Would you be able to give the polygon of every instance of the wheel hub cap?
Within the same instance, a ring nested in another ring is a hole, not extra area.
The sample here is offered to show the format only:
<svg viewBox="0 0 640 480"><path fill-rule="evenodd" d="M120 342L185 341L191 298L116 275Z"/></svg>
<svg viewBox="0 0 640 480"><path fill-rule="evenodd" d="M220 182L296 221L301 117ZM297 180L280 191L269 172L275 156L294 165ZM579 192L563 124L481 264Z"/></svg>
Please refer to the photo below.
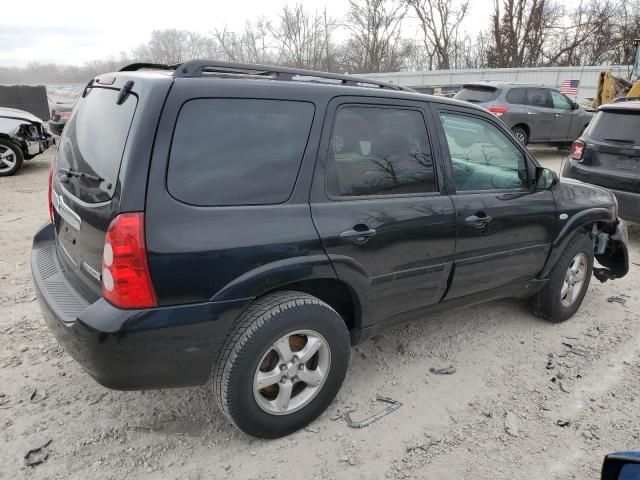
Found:
<svg viewBox="0 0 640 480"><path fill-rule="evenodd" d="M299 330L283 336L270 347L263 356L254 374L253 389L254 397L259 407L268 414L282 415L294 412L309 404L321 389L329 371L331 359L330 350L327 342L319 333L309 330Z"/></svg>
<svg viewBox="0 0 640 480"><path fill-rule="evenodd" d="M585 281L587 266L588 265L586 255L583 253L578 253L572 260L566 273L562 287L560 296L562 306L566 308L572 306L580 295Z"/></svg>

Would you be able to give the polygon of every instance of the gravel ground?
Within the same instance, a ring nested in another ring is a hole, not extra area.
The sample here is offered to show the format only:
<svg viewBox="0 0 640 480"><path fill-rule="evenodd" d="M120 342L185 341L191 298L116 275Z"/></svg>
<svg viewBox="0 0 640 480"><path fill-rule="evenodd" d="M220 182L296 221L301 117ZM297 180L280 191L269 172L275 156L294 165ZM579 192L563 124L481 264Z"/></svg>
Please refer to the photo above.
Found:
<svg viewBox="0 0 640 480"><path fill-rule="evenodd" d="M640 442L640 329L639 325L640 227L630 228L632 264L629 276L603 285L593 279L587 297L576 317L561 325L551 325L535 317L518 301L502 301L441 314L388 331L352 350L351 365L341 392L325 414L304 430L280 440L255 440L233 429L218 411L205 388L138 392L109 391L93 381L58 345L43 323L35 298L28 264L32 235L48 218L46 199L48 166L52 151L28 162L17 176L0 179L0 359L0 478L58 479L63 478L263 479L276 478L381 479L385 478L562 479L597 479L603 455L611 451L637 448ZM375 401L376 393L402 401L400 409L367 428L357 430L347 427L341 414L352 409L359 420L380 408ZM556 149L534 148L534 153L548 166L558 169L561 157ZM449 375L433 375L429 369L454 365L456 372Z"/></svg>

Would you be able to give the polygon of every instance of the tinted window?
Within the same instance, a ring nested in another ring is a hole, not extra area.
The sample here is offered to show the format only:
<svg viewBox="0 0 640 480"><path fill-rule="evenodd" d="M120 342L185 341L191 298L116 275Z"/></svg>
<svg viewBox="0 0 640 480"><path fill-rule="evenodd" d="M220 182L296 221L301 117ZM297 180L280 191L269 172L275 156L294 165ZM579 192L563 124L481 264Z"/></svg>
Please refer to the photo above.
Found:
<svg viewBox="0 0 640 480"><path fill-rule="evenodd" d="M512 104L525 104L526 89L522 88L512 88L507 92L506 97L507 101Z"/></svg>
<svg viewBox="0 0 640 480"><path fill-rule="evenodd" d="M432 192L436 190L433 165L428 146L426 129L422 115L418 111L389 108L358 107L351 106L339 108L335 118L327 160L327 188L330 194L338 196L353 196L407 194Z"/></svg>
<svg viewBox="0 0 640 480"><path fill-rule="evenodd" d="M285 202L291 194L301 163L314 113L314 105L304 102L246 99L195 99L184 104L178 117L171 149L167 182L170 193L178 199L196 205L228 205L271 204Z"/></svg>
<svg viewBox="0 0 640 480"><path fill-rule="evenodd" d="M441 120L446 137L452 162L455 184L458 191L506 189L516 189L526 187L526 162L523 154L506 135L493 124L480 118L451 114L441 114Z"/></svg>
<svg viewBox="0 0 640 480"><path fill-rule="evenodd" d="M64 180L60 185L81 200L92 203L110 200L113 195L129 131L137 104L137 97L130 94L121 105L117 105L118 91L104 88L92 88L86 97L79 100L76 108L65 128L59 144L56 163L57 175ZM83 178L77 175L69 176L59 173L60 169L67 169L86 174Z"/></svg>
<svg viewBox="0 0 640 480"><path fill-rule="evenodd" d="M493 101L498 98L500 91L494 87L470 86L466 86L453 97L457 99L474 103L485 103Z"/></svg>
<svg viewBox="0 0 640 480"><path fill-rule="evenodd" d="M526 101L527 105L539 107L551 107L548 99L547 90L542 88L528 88Z"/></svg>
<svg viewBox="0 0 640 480"><path fill-rule="evenodd" d="M622 113L624 112L598 111L592 120L588 129L588 134L592 139L600 141L606 141L612 143L618 143L622 145L640 145L640 114L631 112Z"/></svg>
<svg viewBox="0 0 640 480"><path fill-rule="evenodd" d="M554 90L550 90L552 101L553 107L557 109L572 110L572 102L564 95Z"/></svg>

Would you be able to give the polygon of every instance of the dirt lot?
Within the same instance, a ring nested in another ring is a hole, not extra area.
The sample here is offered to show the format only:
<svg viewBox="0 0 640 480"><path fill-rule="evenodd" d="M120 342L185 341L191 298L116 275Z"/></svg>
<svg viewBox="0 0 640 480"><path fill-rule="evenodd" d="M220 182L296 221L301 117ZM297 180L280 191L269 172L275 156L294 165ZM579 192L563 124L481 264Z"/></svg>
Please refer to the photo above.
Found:
<svg viewBox="0 0 640 480"><path fill-rule="evenodd" d="M139 392L113 392L98 385L58 346L41 319L30 276L29 255L32 235L48 218L46 199L48 167L52 152L28 163L16 177L0 179L0 448L0 478L163 478L174 479L235 478L292 478L381 479L385 478L476 479L597 479L603 455L612 451L640 447L640 294L637 287L640 276L640 227L630 229L633 266L625 279L601 284L593 279L586 300L575 318L562 325L551 325L533 316L520 302L504 301L442 314L388 331L352 350L351 364L343 389L329 410L308 428L286 438L273 441L254 440L233 429L209 399L206 388ZM402 408L362 431L347 427L340 414L354 408L354 417L362 418L381 407L373 401L377 393L402 401ZM561 157L555 149L534 149L545 164L557 169ZM429 368L455 366L454 375L433 375ZM43 450L29 454L30 461L45 460L37 466L25 466L25 454L46 444Z"/></svg>

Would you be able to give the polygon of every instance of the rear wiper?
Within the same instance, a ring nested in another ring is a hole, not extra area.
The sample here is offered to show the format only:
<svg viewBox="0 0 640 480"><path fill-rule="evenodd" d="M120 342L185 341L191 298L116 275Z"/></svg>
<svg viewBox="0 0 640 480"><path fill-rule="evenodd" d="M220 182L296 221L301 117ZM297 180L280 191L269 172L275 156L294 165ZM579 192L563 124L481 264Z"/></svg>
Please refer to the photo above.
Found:
<svg viewBox="0 0 640 480"><path fill-rule="evenodd" d="M97 182L101 182L105 180L105 179L99 176L77 171L72 169L64 168L59 168L59 172L64 174L68 177L76 177L83 178Z"/></svg>
<svg viewBox="0 0 640 480"><path fill-rule="evenodd" d="M604 138L605 141L609 141L614 142L629 144L634 144L635 142L635 140L626 139L610 138Z"/></svg>

